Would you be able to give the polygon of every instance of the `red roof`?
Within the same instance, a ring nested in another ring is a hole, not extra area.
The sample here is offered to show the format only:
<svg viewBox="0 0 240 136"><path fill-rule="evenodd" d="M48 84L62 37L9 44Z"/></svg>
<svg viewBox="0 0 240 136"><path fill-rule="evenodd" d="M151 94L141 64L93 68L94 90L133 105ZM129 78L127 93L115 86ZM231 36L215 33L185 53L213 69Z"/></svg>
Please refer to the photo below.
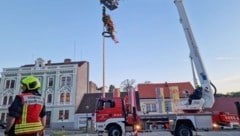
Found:
<svg viewBox="0 0 240 136"><path fill-rule="evenodd" d="M138 88L140 99L151 99L156 98L156 88L163 88L164 92L164 97L166 98L170 98L170 87L177 87L180 95L180 97L185 97L184 92L187 91L191 94L192 93L194 89L191 83L189 82L177 82L175 83L156 83L138 84Z"/></svg>

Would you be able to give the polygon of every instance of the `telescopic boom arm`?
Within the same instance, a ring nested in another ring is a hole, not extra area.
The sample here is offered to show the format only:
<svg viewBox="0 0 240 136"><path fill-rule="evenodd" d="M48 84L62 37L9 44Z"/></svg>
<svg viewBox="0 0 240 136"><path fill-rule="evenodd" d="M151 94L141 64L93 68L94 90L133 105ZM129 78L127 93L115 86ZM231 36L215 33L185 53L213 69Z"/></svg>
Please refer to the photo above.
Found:
<svg viewBox="0 0 240 136"><path fill-rule="evenodd" d="M177 8L180 18L180 22L182 25L185 35L190 51L190 58L196 70L198 79L202 88L202 97L205 101L203 107L198 107L201 108L211 108L213 105L215 100L214 97L213 89L211 87L211 83L208 77L207 73L205 69L199 52L198 47L193 34L188 18L182 0L174 0L174 2ZM198 83L195 83L195 87L196 85ZM215 87L214 88L215 90Z"/></svg>

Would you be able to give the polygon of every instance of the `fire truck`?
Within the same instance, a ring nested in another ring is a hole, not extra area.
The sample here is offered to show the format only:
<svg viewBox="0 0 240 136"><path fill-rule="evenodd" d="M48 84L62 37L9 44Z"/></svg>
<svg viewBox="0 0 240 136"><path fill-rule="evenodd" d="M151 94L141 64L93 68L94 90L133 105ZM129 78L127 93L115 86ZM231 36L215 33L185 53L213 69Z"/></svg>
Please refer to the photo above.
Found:
<svg viewBox="0 0 240 136"><path fill-rule="evenodd" d="M182 25L184 32L190 51L190 57L195 88L197 89L190 95L189 100L185 101L180 101L177 107L181 112L172 114L168 116L169 130L172 135L179 136L192 136L194 131L208 130L212 130L222 128L239 128L239 116L222 112L218 113L206 112L203 110L212 108L215 101L214 95L217 90L210 80L208 76L202 61L199 50L192 31L187 15L183 4L183 0L174 0L174 4L176 5L180 18L180 22ZM136 135L139 130L141 129L140 125L140 118L137 114L135 103L134 91L130 89L131 95L128 95L129 98L123 99L119 97L107 98L99 98L97 102L97 106L95 115L96 129L99 135L107 131L109 136L120 136L128 131L132 131ZM103 4L111 10L117 9L118 5L117 0L101 0L102 5Z"/></svg>
<svg viewBox="0 0 240 136"><path fill-rule="evenodd" d="M219 129L228 129L239 128L239 118L236 114L232 114L224 112L220 112L218 113L213 113L212 117L213 123L214 128L218 130Z"/></svg>
<svg viewBox="0 0 240 136"><path fill-rule="evenodd" d="M191 61L194 80L194 84L198 87L200 86L200 93L195 94L199 89L194 90L196 91L191 95L195 97L193 97L188 99L193 99L191 103L189 101L184 101L179 103L178 108L184 112L177 114L174 116L170 116L173 118L169 118L170 130L171 133L176 136L193 136L193 131L208 130L212 130L218 128L227 128L225 127L234 128L239 128L239 118L237 115L224 113L224 112L217 113L215 114L211 112L202 112L208 108L212 108L215 101L214 95L216 92L216 88L211 82L204 67L198 48L197 44L194 37L187 15L183 4L183 0L174 0L174 4L176 5L180 18L180 22L182 25L185 35L190 51L190 57Z"/></svg>
<svg viewBox="0 0 240 136"><path fill-rule="evenodd" d="M128 95L123 98L121 97L120 96L120 92L115 92L119 95L113 95L113 97L109 97L101 98L97 99L96 109L95 116L95 124L96 130L99 136L106 132L108 133L108 136L120 136L128 132L133 133L133 135L137 135L139 130L141 129L140 119L137 113L135 90L131 88L128 92Z"/></svg>

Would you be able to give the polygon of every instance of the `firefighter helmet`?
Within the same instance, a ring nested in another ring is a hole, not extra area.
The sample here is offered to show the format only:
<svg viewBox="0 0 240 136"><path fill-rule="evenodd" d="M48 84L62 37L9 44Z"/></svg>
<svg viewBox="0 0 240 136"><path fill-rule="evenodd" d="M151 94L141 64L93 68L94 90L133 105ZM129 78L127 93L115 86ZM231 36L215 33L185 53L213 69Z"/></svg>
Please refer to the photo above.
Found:
<svg viewBox="0 0 240 136"><path fill-rule="evenodd" d="M41 83L40 83L39 79L33 76L28 76L24 78L21 80L21 83L27 87L27 89L31 91L32 90L36 90L40 88L41 87Z"/></svg>

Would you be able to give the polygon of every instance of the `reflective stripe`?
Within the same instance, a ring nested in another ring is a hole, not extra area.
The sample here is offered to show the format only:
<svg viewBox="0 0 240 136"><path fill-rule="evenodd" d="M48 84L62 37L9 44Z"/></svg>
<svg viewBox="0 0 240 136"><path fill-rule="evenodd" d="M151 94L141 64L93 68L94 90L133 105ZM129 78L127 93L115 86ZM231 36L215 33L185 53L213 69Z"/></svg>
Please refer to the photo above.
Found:
<svg viewBox="0 0 240 136"><path fill-rule="evenodd" d="M42 126L41 122L37 122L39 123L28 123L19 125L15 125L15 134L32 133L41 131L44 127Z"/></svg>
<svg viewBox="0 0 240 136"><path fill-rule="evenodd" d="M29 123L21 124L17 124L16 123L15 128L19 128L20 129L24 127L31 127L42 126L42 123L41 122L37 122L35 123Z"/></svg>
<svg viewBox="0 0 240 136"><path fill-rule="evenodd" d="M22 119L22 124L25 124L26 123L27 111L27 105L24 104L23 106Z"/></svg>
<svg viewBox="0 0 240 136"><path fill-rule="evenodd" d="M17 135L22 134L33 133L41 131L44 128L40 120L31 120L31 122L28 118L29 115L27 114L33 114L35 109L36 108L30 108L36 104L37 105L41 106L38 108L42 109L43 107L42 102L41 104L39 98L41 98L42 97L37 97L26 95L22 95L23 101L24 102L23 107L21 118L17 121L19 122L15 124L15 134ZM37 101L34 101L29 98L38 98L38 100ZM28 100L32 100L30 102L29 104ZM36 113L41 112L37 110ZM35 104L33 103L35 102ZM38 115L37 113L36 115Z"/></svg>
<svg viewBox="0 0 240 136"><path fill-rule="evenodd" d="M27 123L25 119L25 122L23 119L22 124L16 124L15 127L15 134L19 134L30 133L38 132L42 130L44 128L41 122L40 121L38 122L31 123ZM24 122L26 123L23 123Z"/></svg>
<svg viewBox="0 0 240 136"><path fill-rule="evenodd" d="M40 126L36 127L30 127L18 129L15 130L15 133L16 135L21 134L31 133L38 132L42 130L43 130L43 126Z"/></svg>

